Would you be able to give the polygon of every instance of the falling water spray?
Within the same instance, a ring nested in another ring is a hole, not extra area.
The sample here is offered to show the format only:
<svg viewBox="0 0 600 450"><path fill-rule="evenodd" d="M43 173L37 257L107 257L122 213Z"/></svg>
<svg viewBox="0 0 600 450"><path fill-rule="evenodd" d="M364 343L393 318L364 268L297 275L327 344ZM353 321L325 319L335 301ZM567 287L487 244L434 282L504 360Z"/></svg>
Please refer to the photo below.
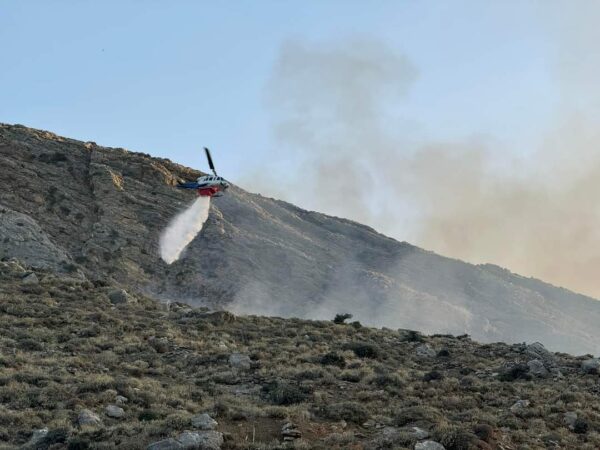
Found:
<svg viewBox="0 0 600 450"><path fill-rule="evenodd" d="M169 265L178 259L185 248L194 238L200 231L208 217L210 204L210 197L204 196L200 196L184 211L176 216L169 224L160 237L159 246L161 258Z"/></svg>

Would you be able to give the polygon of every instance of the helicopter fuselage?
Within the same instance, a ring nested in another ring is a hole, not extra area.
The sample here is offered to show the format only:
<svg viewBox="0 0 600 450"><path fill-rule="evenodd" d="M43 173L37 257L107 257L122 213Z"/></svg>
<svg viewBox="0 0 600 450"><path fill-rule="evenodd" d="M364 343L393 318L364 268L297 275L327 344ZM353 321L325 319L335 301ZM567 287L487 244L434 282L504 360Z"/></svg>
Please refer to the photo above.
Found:
<svg viewBox="0 0 600 450"><path fill-rule="evenodd" d="M219 176L209 175L205 175L198 178L196 182L181 183L176 187L184 189L193 189L197 191L198 196L217 197L223 195L224 191L229 187L229 183L223 178Z"/></svg>

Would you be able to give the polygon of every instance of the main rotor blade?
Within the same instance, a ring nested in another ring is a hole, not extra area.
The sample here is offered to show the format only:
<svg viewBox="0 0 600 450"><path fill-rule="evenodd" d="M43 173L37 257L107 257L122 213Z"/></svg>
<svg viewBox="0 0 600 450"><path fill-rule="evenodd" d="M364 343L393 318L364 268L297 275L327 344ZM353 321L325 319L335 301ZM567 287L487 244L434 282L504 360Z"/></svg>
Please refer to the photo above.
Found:
<svg viewBox="0 0 600 450"><path fill-rule="evenodd" d="M210 168L216 177L217 174L212 160L210 152L208 148L204 147L204 148L208 162Z"/></svg>

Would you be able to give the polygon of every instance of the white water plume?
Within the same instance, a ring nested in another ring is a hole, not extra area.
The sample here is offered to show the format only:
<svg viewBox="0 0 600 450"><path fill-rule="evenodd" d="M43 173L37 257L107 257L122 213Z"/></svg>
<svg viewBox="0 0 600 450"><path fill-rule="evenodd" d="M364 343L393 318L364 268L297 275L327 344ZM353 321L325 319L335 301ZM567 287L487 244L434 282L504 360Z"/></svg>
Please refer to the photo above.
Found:
<svg viewBox="0 0 600 450"><path fill-rule="evenodd" d="M185 248L194 238L199 233L208 217L210 204L210 197L204 196L200 196L184 211L176 216L169 224L160 237L159 246L161 258L169 265L178 259Z"/></svg>

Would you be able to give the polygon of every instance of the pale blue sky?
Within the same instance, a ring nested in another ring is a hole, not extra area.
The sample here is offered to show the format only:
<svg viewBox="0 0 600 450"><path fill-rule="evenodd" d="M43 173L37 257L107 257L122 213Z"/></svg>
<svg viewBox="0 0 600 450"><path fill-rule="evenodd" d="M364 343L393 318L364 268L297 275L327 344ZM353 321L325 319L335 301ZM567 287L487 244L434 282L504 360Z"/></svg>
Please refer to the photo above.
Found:
<svg viewBox="0 0 600 450"><path fill-rule="evenodd" d="M357 35L380 41L406 55L418 70L418 76L397 113L414 126L415 133L431 139L452 139L483 133L511 143L517 151L527 151L552 115L559 95L552 69L556 51L538 19L539 3L527 1L490 2L472 1L212 1L20 1L0 0L0 47L3 63L0 72L0 121L48 129L63 135L163 156L194 167L206 166L199 149L205 145L213 148L220 171L235 181L254 154L258 164L272 143L272 121L265 109L264 92L282 43L289 39L319 43Z"/></svg>

